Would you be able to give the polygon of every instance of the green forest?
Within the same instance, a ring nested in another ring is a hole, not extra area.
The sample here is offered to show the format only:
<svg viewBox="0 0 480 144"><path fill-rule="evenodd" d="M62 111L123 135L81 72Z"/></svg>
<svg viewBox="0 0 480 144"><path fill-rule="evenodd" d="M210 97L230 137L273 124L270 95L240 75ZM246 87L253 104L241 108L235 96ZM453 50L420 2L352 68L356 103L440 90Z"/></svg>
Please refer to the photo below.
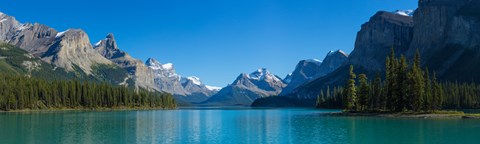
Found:
<svg viewBox="0 0 480 144"><path fill-rule="evenodd" d="M154 92L142 89L135 89L122 86L116 86L106 83L99 83L86 81L72 80L53 80L55 81L27 77L25 76L0 74L0 110L7 111L12 110L35 109L79 109L83 108L87 109L104 108L137 108L141 109L156 108L169 109L177 107L174 100L170 94L159 92Z"/></svg>
<svg viewBox="0 0 480 144"><path fill-rule="evenodd" d="M413 62L408 62L405 56L396 57L393 47L390 54L386 59L384 80L378 72L373 81L369 80L365 74L355 74L353 66L350 66L350 70L348 74L348 79L346 83L343 87L339 86L322 90L317 99L317 108L336 108L351 112L432 112L445 109L476 109L480 108L480 85L473 83L445 82L438 82L435 72L430 73L427 68L422 69L420 56L418 52L414 56Z"/></svg>

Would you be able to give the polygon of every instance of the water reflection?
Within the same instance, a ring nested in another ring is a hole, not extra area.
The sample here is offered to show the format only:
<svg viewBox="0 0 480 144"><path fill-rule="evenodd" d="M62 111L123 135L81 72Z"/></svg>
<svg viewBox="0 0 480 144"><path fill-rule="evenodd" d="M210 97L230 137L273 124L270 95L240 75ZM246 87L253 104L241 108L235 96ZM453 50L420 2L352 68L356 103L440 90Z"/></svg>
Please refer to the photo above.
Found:
<svg viewBox="0 0 480 144"><path fill-rule="evenodd" d="M390 118L360 117L336 117L321 115L318 110L296 109L191 109L181 109L177 110L155 111L125 111L103 112L82 111L56 112L16 113L0 113L0 143L137 143L219 143L223 144L234 143L348 143L470 143L475 143L480 129L480 122L476 120L448 119L412 119Z"/></svg>

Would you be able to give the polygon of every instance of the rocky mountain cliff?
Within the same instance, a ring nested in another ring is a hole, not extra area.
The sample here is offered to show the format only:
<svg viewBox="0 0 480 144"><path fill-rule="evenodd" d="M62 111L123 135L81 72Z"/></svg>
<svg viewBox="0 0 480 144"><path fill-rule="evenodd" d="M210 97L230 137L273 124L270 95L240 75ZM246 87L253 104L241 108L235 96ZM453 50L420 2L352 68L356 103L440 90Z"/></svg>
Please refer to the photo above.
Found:
<svg viewBox="0 0 480 144"><path fill-rule="evenodd" d="M284 80L288 85L283 89L280 95L285 95L291 93L294 89L303 84L311 80L327 75L335 70L347 61L348 55L344 52L340 50L335 51L330 51L321 63L319 60L313 59L303 60L299 62L294 70L291 75L287 76Z"/></svg>
<svg viewBox="0 0 480 144"><path fill-rule="evenodd" d="M384 68L386 57L389 53L393 46L398 53L405 52L409 49L410 43L412 41L413 31L413 20L412 16L390 12L381 11L372 16L368 22L362 25L361 30L357 34L357 36L354 49L351 53L348 62L358 67L360 66L366 69L373 71L379 71Z"/></svg>
<svg viewBox="0 0 480 144"><path fill-rule="evenodd" d="M444 0L419 0L419 7L413 17L414 21L414 32L413 39L410 45L410 49L407 54L412 56L416 49L418 48L422 54L424 61L424 65L437 72L441 79L453 81L471 81L480 82L480 69L472 66L480 64L480 10L480 1L476 0L458 0L454 1Z"/></svg>
<svg viewBox="0 0 480 144"><path fill-rule="evenodd" d="M92 67L97 64L101 64L112 65L113 63L107 59L102 56L94 50L87 35L84 31L75 29L69 29L68 31L62 32L56 34L54 43L52 43L49 49L41 56L44 61L51 63L59 67L64 68L69 71L73 71L79 68L88 75L92 74Z"/></svg>
<svg viewBox="0 0 480 144"><path fill-rule="evenodd" d="M262 97L266 97L271 96L278 95L286 85L279 77L271 73L267 69L263 68L248 74L243 73L239 75L234 82L226 87L221 89L218 93L214 95L206 101L199 103L205 105L227 105L231 106L236 105L244 105L248 106L255 100Z"/></svg>

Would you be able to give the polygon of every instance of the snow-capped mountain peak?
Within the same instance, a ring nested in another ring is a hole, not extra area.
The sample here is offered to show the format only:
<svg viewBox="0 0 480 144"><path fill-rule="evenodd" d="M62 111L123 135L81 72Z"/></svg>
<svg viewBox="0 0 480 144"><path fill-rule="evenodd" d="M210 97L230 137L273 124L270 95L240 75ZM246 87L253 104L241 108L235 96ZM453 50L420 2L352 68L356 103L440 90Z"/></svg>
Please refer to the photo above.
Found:
<svg viewBox="0 0 480 144"><path fill-rule="evenodd" d="M169 70L173 69L173 64L171 63L167 63L162 65L161 64L162 69Z"/></svg>
<svg viewBox="0 0 480 144"><path fill-rule="evenodd" d="M261 68L247 75L248 78L253 80L260 81L265 81L263 80L272 81L282 81L281 78L280 78L277 76L268 71L266 68Z"/></svg>
<svg viewBox="0 0 480 144"><path fill-rule="evenodd" d="M399 15L406 16L413 16L413 15L415 11L413 10L397 10L395 11L394 12L394 13Z"/></svg>
<svg viewBox="0 0 480 144"><path fill-rule="evenodd" d="M248 76L250 79L254 79L259 80L265 78L263 77L269 73L267 69L265 68L260 68L262 69L258 69L258 70L253 72L248 75Z"/></svg>
<svg viewBox="0 0 480 144"><path fill-rule="evenodd" d="M193 76L189 76L191 77L182 77L181 82L183 84L184 84L190 81L191 82L196 85L202 86L200 85L202 85L202 81L201 83L200 78Z"/></svg>
<svg viewBox="0 0 480 144"><path fill-rule="evenodd" d="M152 69L156 70L163 69L163 66L160 62L153 58L148 58L145 64Z"/></svg>
<svg viewBox="0 0 480 144"><path fill-rule="evenodd" d="M161 64L160 62L153 58L149 58L146 62L146 65L152 69L157 70L173 70L174 68L173 64L171 63Z"/></svg>

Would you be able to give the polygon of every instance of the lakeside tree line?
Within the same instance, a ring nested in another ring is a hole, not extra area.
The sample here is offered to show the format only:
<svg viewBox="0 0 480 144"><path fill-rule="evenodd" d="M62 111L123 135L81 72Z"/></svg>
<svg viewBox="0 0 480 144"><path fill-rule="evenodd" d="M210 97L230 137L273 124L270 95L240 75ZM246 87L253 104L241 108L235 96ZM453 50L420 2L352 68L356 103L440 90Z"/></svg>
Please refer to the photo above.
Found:
<svg viewBox="0 0 480 144"><path fill-rule="evenodd" d="M113 108L117 107L140 108L175 108L176 106L174 99L170 94L159 92L153 92L142 89L135 89L122 86L116 86L105 83L98 83L86 81L81 82L77 80L71 80L49 81L41 79L25 77L26 76L10 75L0 74L0 110L8 111L8 110L31 109L67 108Z"/></svg>
<svg viewBox="0 0 480 144"><path fill-rule="evenodd" d="M339 108L355 112L429 112L444 109L476 109L480 108L480 85L473 83L443 82L438 81L435 72L430 73L428 69L422 69L420 65L420 57L419 52L416 53L412 63L407 62L405 55L397 58L392 47L390 55L386 58L385 73L385 79L382 80L381 75L377 74L373 81L369 80L365 74L356 75L353 71L353 66L350 66L349 77L344 87L334 87L332 91L328 86L326 91L322 90L317 99L317 108Z"/></svg>

